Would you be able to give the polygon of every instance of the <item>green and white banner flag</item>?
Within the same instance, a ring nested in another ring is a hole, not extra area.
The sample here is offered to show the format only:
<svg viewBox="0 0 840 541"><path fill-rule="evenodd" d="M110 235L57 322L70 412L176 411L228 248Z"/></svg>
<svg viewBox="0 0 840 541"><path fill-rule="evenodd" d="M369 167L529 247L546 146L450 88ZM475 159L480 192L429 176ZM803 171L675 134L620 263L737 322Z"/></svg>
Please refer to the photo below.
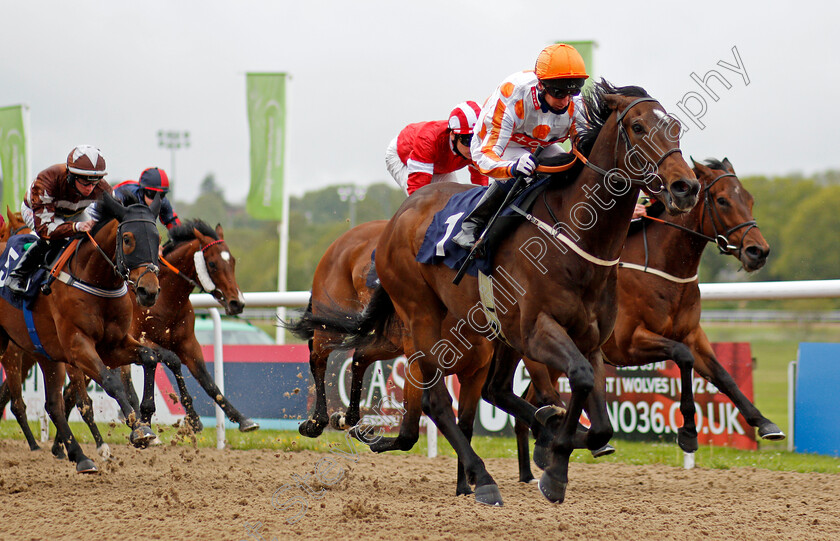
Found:
<svg viewBox="0 0 840 541"><path fill-rule="evenodd" d="M27 154L27 146L24 117L26 106L21 105L0 108L0 182L2 182L2 207L0 211L4 213L7 206L13 211L19 210L21 202L28 187Z"/></svg>
<svg viewBox="0 0 840 541"><path fill-rule="evenodd" d="M282 211L285 165L284 154L286 131L286 73L249 73L246 77L248 112L250 139L250 160L251 176L249 192L246 204L247 211L253 218L279 221L283 218Z"/></svg>

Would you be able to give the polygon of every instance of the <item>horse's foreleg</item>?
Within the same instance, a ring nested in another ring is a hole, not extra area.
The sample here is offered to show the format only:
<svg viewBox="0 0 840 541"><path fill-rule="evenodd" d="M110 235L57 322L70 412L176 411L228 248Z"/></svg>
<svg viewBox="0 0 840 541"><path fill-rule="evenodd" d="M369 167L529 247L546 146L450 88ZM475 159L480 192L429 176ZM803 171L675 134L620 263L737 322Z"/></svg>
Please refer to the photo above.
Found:
<svg viewBox="0 0 840 541"><path fill-rule="evenodd" d="M696 421L695 417L696 411L693 394L692 380L694 365L694 357L690 349L685 344L668 339L639 326L633 333L628 355L634 365L640 365L670 359L674 360L680 371L681 390L680 405L680 411L683 417L683 426L678 429L677 442L684 452L691 453L696 452L698 448Z"/></svg>
<svg viewBox="0 0 840 541"><path fill-rule="evenodd" d="M559 428L551 444L550 462L538 484L542 493L550 502L559 503L564 502L568 476L569 458L574 447L574 438L585 403L595 384L595 378L592 364L580 351L575 343L558 323L545 313L538 317L532 335L539 336L540 340L528 340L526 356L535 361L543 363L556 372L566 372L571 389L571 398Z"/></svg>
<svg viewBox="0 0 840 541"><path fill-rule="evenodd" d="M239 431L246 432L259 429L259 424L241 414L223 395L207 369L200 346L194 336L174 351L181 360L189 369L196 380L209 396L215 401L230 420L239 424Z"/></svg>
<svg viewBox="0 0 840 541"><path fill-rule="evenodd" d="M143 397L140 404L140 422L144 424L150 425L155 409L154 391L155 389L155 372L159 359L158 355L150 348L142 347L138 352L138 359L143 368L144 374ZM167 350L160 350L167 352L163 354L172 354Z"/></svg>
<svg viewBox="0 0 840 541"><path fill-rule="evenodd" d="M44 374L44 379L46 399L45 408L56 428L57 433L66 448L69 459L76 464L76 471L80 473L96 473L97 469L94 463L84 453L71 431L65 415L62 389L65 377L64 364L47 361L42 361L40 365Z"/></svg>
<svg viewBox="0 0 840 541"><path fill-rule="evenodd" d="M157 351L160 361L168 368L175 378L180 398L180 402L185 410L187 422L192 428L193 432L200 432L204 429L198 413L194 410L193 399L186 386L181 368L182 364L178 356L171 351L161 347Z"/></svg>
<svg viewBox="0 0 840 541"><path fill-rule="evenodd" d="M134 388L132 378L130 366L124 366L120 368L121 374L121 380L126 390L130 406L136 411L139 410L140 406L139 399Z"/></svg>
<svg viewBox="0 0 840 541"><path fill-rule="evenodd" d="M694 369L703 377L712 383L731 400L751 426L756 427L761 438L771 440L783 440L785 436L784 432L775 424L761 414L757 407L743 394L730 374L719 363L704 331L699 326L686 341L694 354L695 360Z"/></svg>
<svg viewBox="0 0 840 541"><path fill-rule="evenodd" d="M605 370L602 353L598 350L590 356L590 363L594 371L594 387L587 397L585 407L587 415L590 421L590 429L585 432L577 431L575 435L584 434L584 445L593 452L594 456L598 457L615 452L612 447L607 445L613 434L613 430L606 407L606 399ZM576 444L574 448L580 448Z"/></svg>
<svg viewBox="0 0 840 541"><path fill-rule="evenodd" d="M94 419L93 402L87 391L88 380L81 371L68 365L67 371L70 379L70 384L65 392L66 396L68 390L71 390L71 395L75 393L75 405L89 429L95 442L98 454L106 460L110 458L110 447L104 441ZM69 412L65 395L65 405L66 413Z"/></svg>

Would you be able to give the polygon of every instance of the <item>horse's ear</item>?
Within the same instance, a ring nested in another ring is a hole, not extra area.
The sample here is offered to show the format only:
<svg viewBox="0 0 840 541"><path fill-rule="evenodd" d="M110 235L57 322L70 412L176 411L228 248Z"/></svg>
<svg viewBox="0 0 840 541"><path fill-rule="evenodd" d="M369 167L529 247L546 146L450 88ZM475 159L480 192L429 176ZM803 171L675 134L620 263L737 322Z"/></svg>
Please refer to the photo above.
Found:
<svg viewBox="0 0 840 541"><path fill-rule="evenodd" d="M161 197L160 192L156 192L155 198L149 208L152 211L153 215L157 217L159 215L161 204Z"/></svg>
<svg viewBox="0 0 840 541"><path fill-rule="evenodd" d="M697 163L694 159L693 156L690 156L690 158L692 162L692 167L695 168L697 167Z"/></svg>
<svg viewBox="0 0 840 541"><path fill-rule="evenodd" d="M117 218L118 220L122 220L128 210L121 204L108 192L103 192L102 196L100 200L103 208L103 217L108 217L108 216Z"/></svg>
<svg viewBox="0 0 840 541"><path fill-rule="evenodd" d="M698 176L701 175L712 176L711 169L702 163L694 161L692 157L692 161L694 165L695 170L698 172Z"/></svg>
<svg viewBox="0 0 840 541"><path fill-rule="evenodd" d="M216 228L215 226L215 231L219 239L224 239L222 225L217 223Z"/></svg>
<svg viewBox="0 0 840 541"><path fill-rule="evenodd" d="M7 204L6 211L6 215L10 223L11 223L13 219L11 210Z"/></svg>
<svg viewBox="0 0 840 541"><path fill-rule="evenodd" d="M620 107L621 100L625 99L621 96L616 94L606 94L602 97L611 110L618 111Z"/></svg>
<svg viewBox="0 0 840 541"><path fill-rule="evenodd" d="M726 156L722 161L722 165L724 166L725 170L732 174L736 174L735 173L734 169L731 163Z"/></svg>
<svg viewBox="0 0 840 541"><path fill-rule="evenodd" d="M202 246L208 244L214 240L210 238L206 235L202 234L198 229L194 227L192 231L194 235L199 241Z"/></svg>

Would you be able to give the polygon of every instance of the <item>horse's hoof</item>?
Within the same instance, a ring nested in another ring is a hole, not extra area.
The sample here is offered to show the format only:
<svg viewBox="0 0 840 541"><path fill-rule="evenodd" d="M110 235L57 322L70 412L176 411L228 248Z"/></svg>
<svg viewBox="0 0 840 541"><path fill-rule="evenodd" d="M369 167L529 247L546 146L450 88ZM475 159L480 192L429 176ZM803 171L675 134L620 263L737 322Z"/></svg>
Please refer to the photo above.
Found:
<svg viewBox="0 0 840 541"><path fill-rule="evenodd" d="M775 424L771 422L769 422L759 427L758 432L759 436L763 439L774 441L784 440L786 437L785 433Z"/></svg>
<svg viewBox="0 0 840 541"><path fill-rule="evenodd" d="M479 503L492 506L503 506L503 501L497 485L492 484L476 487L475 494L475 500Z"/></svg>
<svg viewBox="0 0 840 541"><path fill-rule="evenodd" d="M32 445L34 446L30 446L30 450L33 451L37 451L41 449L37 444Z"/></svg>
<svg viewBox="0 0 840 541"><path fill-rule="evenodd" d="M615 448L608 443L600 448L595 450L591 450L591 453L594 458L598 458L612 454L615 452Z"/></svg>
<svg viewBox="0 0 840 541"><path fill-rule="evenodd" d="M54 458L58 460L62 460L67 459L67 455L65 454L63 446L58 446L60 447L53 447L51 451L52 454Z"/></svg>
<svg viewBox="0 0 840 541"><path fill-rule="evenodd" d="M163 445L163 443L158 436L155 436L155 438L149 442L148 442L147 446L150 447Z"/></svg>
<svg viewBox="0 0 840 541"><path fill-rule="evenodd" d="M531 483L535 481L533 474L529 472L527 475L520 475L520 477L519 482L524 483Z"/></svg>
<svg viewBox="0 0 840 541"><path fill-rule="evenodd" d="M677 441L680 448L687 453L693 453L698 450L699 446L696 432L690 433L681 428L678 430Z"/></svg>
<svg viewBox="0 0 840 541"><path fill-rule="evenodd" d="M244 433L258 430L261 426L250 418L247 418L242 420L239 424L239 431Z"/></svg>
<svg viewBox="0 0 840 541"><path fill-rule="evenodd" d="M97 473L98 471L94 463L90 458L86 458L76 464L76 469L77 473Z"/></svg>
<svg viewBox="0 0 840 541"><path fill-rule="evenodd" d="M103 459L107 461L111 458L111 453L109 445L107 443L103 443L102 445L96 448L98 455Z"/></svg>
<svg viewBox="0 0 840 541"><path fill-rule="evenodd" d="M466 487L456 487L456 496L466 495L470 495L474 493L474 492L468 484Z"/></svg>
<svg viewBox="0 0 840 541"><path fill-rule="evenodd" d="M204 427L199 417L188 417L187 421L195 434L203 431Z"/></svg>
<svg viewBox="0 0 840 541"><path fill-rule="evenodd" d="M342 412L334 412L329 419L329 425L333 428L337 430L346 430L348 427L346 421L345 414Z"/></svg>
<svg viewBox="0 0 840 541"><path fill-rule="evenodd" d="M151 430L147 425L141 425L132 431L129 438L131 444L138 448L144 448L148 446L150 442L154 440L157 436Z"/></svg>
<svg viewBox="0 0 840 541"><path fill-rule="evenodd" d="M567 410L563 407L552 405L548 405L540 408L535 411L535 417L538 422L546 427L550 419L556 416L560 418L565 417Z"/></svg>
<svg viewBox="0 0 840 541"><path fill-rule="evenodd" d="M533 455L533 459L535 463L541 470L545 470L548 466L550 461L550 452L548 448L540 445L535 445Z"/></svg>
<svg viewBox="0 0 840 541"><path fill-rule="evenodd" d="M300 424L298 428L299 433L303 436L311 438L314 438L319 436L323 433L324 425L314 420L310 419Z"/></svg>
<svg viewBox="0 0 840 541"><path fill-rule="evenodd" d="M567 483L557 481L551 477L548 473L543 473L539 482L539 489L543 496L549 501L553 503L563 503L564 500Z"/></svg>

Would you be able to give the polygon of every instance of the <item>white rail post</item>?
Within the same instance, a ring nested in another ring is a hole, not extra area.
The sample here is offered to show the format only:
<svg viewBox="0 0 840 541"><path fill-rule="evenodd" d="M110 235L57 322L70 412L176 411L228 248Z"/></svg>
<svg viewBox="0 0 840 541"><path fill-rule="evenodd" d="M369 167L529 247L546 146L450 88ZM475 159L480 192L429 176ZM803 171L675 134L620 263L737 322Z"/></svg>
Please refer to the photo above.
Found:
<svg viewBox="0 0 840 541"><path fill-rule="evenodd" d="M214 378L220 394L224 395L224 378L223 349L221 319L218 309L212 306L209 310L213 322L214 332ZM216 445L217 449L225 449L225 415L219 405L215 403L216 423Z"/></svg>
<svg viewBox="0 0 840 541"><path fill-rule="evenodd" d="M795 417L795 392L797 372L798 365L797 361L790 361L788 365L788 427L787 450L792 452L795 451L795 435L794 431Z"/></svg>
<svg viewBox="0 0 840 541"><path fill-rule="evenodd" d="M424 415L424 418L426 422L427 430L427 458L435 458L438 453L438 430L436 425L429 417Z"/></svg>

